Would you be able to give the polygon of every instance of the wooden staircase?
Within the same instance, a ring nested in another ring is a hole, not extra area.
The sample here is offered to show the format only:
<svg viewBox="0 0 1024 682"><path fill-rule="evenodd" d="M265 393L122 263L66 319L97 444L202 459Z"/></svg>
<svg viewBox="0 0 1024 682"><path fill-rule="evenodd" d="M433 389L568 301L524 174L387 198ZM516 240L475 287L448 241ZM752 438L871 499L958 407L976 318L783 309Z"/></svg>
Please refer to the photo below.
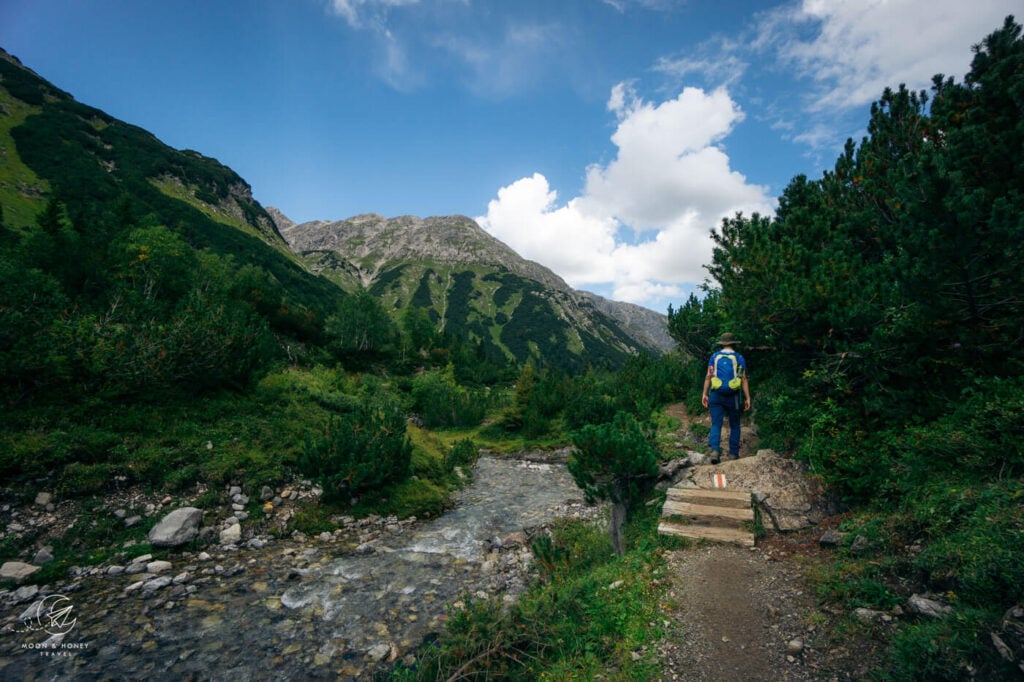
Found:
<svg viewBox="0 0 1024 682"><path fill-rule="evenodd" d="M752 548L755 540L753 530L754 512L749 491L676 487L668 489L658 529L659 533L720 542L734 543Z"/></svg>

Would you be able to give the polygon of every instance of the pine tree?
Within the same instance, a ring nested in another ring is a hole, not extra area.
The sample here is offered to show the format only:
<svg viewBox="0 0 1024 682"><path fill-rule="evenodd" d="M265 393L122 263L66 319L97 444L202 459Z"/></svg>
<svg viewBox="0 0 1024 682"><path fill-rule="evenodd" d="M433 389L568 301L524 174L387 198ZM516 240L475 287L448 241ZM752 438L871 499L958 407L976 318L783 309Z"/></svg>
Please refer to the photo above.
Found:
<svg viewBox="0 0 1024 682"><path fill-rule="evenodd" d="M651 437L630 413L619 411L611 423L586 426L573 436L575 450L568 463L568 468L578 486L582 489L588 502L598 500L611 501L612 513L609 532L615 553L621 557L625 551L622 530L632 508L641 501L654 481L658 471L658 454Z"/></svg>

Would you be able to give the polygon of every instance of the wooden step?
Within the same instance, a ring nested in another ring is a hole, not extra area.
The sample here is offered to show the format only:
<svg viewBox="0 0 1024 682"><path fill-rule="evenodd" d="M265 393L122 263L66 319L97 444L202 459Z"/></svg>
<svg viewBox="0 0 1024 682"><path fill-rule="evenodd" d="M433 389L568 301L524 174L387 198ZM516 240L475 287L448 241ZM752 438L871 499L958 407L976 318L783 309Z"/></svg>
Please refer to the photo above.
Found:
<svg viewBox="0 0 1024 682"><path fill-rule="evenodd" d="M670 500L666 500L663 507L662 518L682 517L682 519L692 524L703 525L715 525L735 527L742 527L744 522L752 522L754 518L753 509L749 507L742 509L727 507L700 505Z"/></svg>
<svg viewBox="0 0 1024 682"><path fill-rule="evenodd" d="M694 539L700 539L717 542L732 543L747 547L753 547L756 543L752 532L736 528L727 528L708 526L698 526L675 523L664 519L659 525L658 532L662 534L686 537Z"/></svg>
<svg viewBox="0 0 1024 682"><path fill-rule="evenodd" d="M718 542L728 542L750 547L756 543L751 527L755 518L750 491L683 487L668 488L662 511L662 516L658 529L659 533Z"/></svg>
<svg viewBox="0 0 1024 682"><path fill-rule="evenodd" d="M695 504L737 508L751 508L750 492L733 490L692 488L673 487L666 491L668 500L683 501Z"/></svg>

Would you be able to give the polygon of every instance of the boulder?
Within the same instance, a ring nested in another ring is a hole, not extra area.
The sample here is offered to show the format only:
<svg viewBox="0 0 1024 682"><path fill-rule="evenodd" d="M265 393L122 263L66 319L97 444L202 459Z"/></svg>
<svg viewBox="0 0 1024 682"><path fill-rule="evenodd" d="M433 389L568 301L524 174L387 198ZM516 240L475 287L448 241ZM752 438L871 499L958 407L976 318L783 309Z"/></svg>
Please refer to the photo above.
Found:
<svg viewBox="0 0 1024 682"><path fill-rule="evenodd" d="M231 525L220 531L220 544L224 545L235 544L239 542L241 538L241 529L238 523Z"/></svg>
<svg viewBox="0 0 1024 682"><path fill-rule="evenodd" d="M202 510L192 507L183 507L171 512L158 522L149 533L148 537L151 545L159 547L176 547L187 543L196 537L203 515Z"/></svg>
<svg viewBox="0 0 1024 682"><path fill-rule="evenodd" d="M41 567L18 561L10 561L3 563L0 567L0 580L12 580L16 583L19 584L41 569Z"/></svg>
<svg viewBox="0 0 1024 682"><path fill-rule="evenodd" d="M828 529L819 539L819 545L823 547L835 548L841 545L846 535L846 533L833 529Z"/></svg>
<svg viewBox="0 0 1024 682"><path fill-rule="evenodd" d="M32 563L38 565L48 563L54 559L53 548L49 546L44 546L34 556Z"/></svg>
<svg viewBox="0 0 1024 682"><path fill-rule="evenodd" d="M727 476L729 488L753 491L757 500L762 500L758 505L765 515L765 525L771 524L777 531L793 531L813 526L828 516L831 511L822 489L816 480L807 476L805 464L778 454L772 450L762 449L754 456L724 462L715 466L697 466L690 470L688 478L700 487L714 487L711 481L713 473L722 472Z"/></svg>

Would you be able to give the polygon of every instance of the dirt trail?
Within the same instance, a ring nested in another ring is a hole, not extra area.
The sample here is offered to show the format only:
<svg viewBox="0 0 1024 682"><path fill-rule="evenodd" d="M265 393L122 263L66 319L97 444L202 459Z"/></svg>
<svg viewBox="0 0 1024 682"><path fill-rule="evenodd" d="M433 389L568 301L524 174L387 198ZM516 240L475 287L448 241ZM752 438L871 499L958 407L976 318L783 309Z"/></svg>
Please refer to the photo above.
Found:
<svg viewBox="0 0 1024 682"><path fill-rule="evenodd" d="M805 574L826 557L816 540L833 521L822 526L791 534L770 533L753 548L699 542L685 549L667 552L671 602L666 618L674 629L660 645L664 664L663 679L702 682L837 680L864 679L878 655L879 643L865 638L840 641L833 634L836 615L819 604ZM679 436L688 433L691 420L682 405L673 405L665 411L683 423ZM744 429L741 457L756 454L756 429ZM708 422L705 414L695 420Z"/></svg>
<svg viewBox="0 0 1024 682"><path fill-rule="evenodd" d="M817 617L813 598L806 592L801 574L793 565L772 561L760 551L725 545L704 545L669 553L668 560L675 601L672 617L679 630L661 646L665 662L665 679L710 682L806 680L818 679L820 651L810 646L815 634Z"/></svg>

